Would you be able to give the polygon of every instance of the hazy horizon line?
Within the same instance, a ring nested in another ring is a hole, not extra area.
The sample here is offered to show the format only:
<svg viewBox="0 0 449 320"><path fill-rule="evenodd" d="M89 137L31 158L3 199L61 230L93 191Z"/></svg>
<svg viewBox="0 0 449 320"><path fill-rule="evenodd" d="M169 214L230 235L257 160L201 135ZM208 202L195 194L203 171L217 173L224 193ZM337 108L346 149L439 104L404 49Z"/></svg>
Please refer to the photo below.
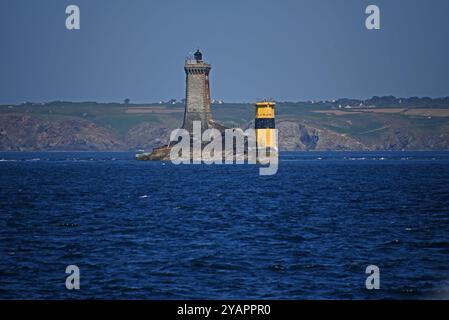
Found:
<svg viewBox="0 0 449 320"><path fill-rule="evenodd" d="M214 101L221 101L225 104L246 104L264 100L282 103L320 102L334 102L343 99L365 101L375 98L382 98L393 97L396 99L413 99L411 98L439 100L440 99L449 99L449 95L445 96L407 96L409 97L390 95L374 95L367 98L349 97L342 96L334 98L329 98L325 99L321 98L299 99L299 100L286 99L260 98L252 99L228 100L220 98L215 98L211 99L211 103L217 103ZM82 103L116 104L124 104L126 99L131 99L127 104L165 104L170 102L170 100L175 100L177 104L185 102L181 101L186 98L179 98L161 99L157 101L148 101L138 100L134 101L130 98L125 98L119 101L117 100L93 100L89 99L85 100L76 99L72 100L60 99L41 101L34 100L18 102L0 102L1 106L10 105L37 104L47 104L57 102Z"/></svg>

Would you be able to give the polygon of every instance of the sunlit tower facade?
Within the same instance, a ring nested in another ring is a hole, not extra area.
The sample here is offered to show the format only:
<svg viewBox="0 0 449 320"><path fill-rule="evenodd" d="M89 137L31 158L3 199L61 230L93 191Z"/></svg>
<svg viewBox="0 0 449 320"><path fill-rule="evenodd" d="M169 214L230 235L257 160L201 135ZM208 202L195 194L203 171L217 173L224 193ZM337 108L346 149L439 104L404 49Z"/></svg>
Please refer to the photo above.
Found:
<svg viewBox="0 0 449 320"><path fill-rule="evenodd" d="M186 89L185 110L183 128L192 133L193 121L201 121L202 132L207 129L213 127L211 108L210 90L209 83L209 74L211 69L211 65L203 61L202 53L198 50L197 50L192 58L186 59L184 68L186 75Z"/></svg>
<svg viewBox="0 0 449 320"><path fill-rule="evenodd" d="M256 109L255 120L256 142L258 150L263 148L268 149L277 152L278 148L277 131L275 127L275 110L276 104L273 102L262 101L264 102L257 102L255 105Z"/></svg>

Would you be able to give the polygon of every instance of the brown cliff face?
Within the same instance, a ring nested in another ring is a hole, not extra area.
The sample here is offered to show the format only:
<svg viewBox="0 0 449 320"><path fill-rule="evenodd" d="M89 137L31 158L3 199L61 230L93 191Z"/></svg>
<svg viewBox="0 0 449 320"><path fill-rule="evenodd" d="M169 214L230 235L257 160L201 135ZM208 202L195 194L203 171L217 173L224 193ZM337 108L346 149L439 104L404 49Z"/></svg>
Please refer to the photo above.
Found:
<svg viewBox="0 0 449 320"><path fill-rule="evenodd" d="M366 148L359 141L341 134L328 130L316 128L293 121L278 121L277 125L276 125L279 131L279 146L281 151L299 151L322 150L365 150Z"/></svg>
<svg viewBox="0 0 449 320"><path fill-rule="evenodd" d="M125 144L114 137L109 131L104 128L100 127L89 121L78 118L60 117L42 117L33 115L7 114L5 115L0 115L0 150L5 151L47 151L58 150L97 151L120 150L126 148Z"/></svg>
<svg viewBox="0 0 449 320"><path fill-rule="evenodd" d="M375 138L372 137L362 138L361 141L369 150L390 150L394 151L409 150L411 151L416 150L449 150L449 125L445 125L436 129L432 132L425 132L416 130L406 127L391 127L380 134Z"/></svg>
<svg viewBox="0 0 449 320"><path fill-rule="evenodd" d="M152 125L146 122L144 122L131 127L128 131L124 139L128 149L143 149L148 150L154 147L159 147L168 144L171 131L170 129L161 125Z"/></svg>
<svg viewBox="0 0 449 320"><path fill-rule="evenodd" d="M102 126L101 122L96 123L80 117L9 113L0 114L0 151L133 151L143 149L147 151L167 144L172 128L164 122L152 123L145 121L132 125L122 135L115 132L108 126ZM372 150L449 150L449 123L443 122L437 126L431 126L421 127L402 121L391 122L374 129L366 130L354 135L348 135L328 129L320 124L285 118L276 120L276 125L279 131L279 146L281 151ZM244 128L253 127L253 121L243 126Z"/></svg>

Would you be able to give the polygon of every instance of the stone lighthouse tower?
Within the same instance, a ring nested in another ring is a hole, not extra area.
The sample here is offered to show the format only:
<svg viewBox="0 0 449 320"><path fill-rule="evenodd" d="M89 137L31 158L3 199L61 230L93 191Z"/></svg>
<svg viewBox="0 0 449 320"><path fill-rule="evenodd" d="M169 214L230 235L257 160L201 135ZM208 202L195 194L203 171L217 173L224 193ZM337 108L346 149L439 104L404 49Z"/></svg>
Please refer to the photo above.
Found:
<svg viewBox="0 0 449 320"><path fill-rule="evenodd" d="M183 128L192 133L193 121L201 121L202 132L206 129L216 127L212 119L209 80L209 74L211 69L211 65L204 62L202 56L202 54L198 49L192 59L186 59L184 68L186 75L186 89L185 110Z"/></svg>
<svg viewBox="0 0 449 320"><path fill-rule="evenodd" d="M184 68L186 75L186 97L184 118L182 128L188 131L191 137L191 142L194 142L193 125L194 121L201 121L201 131L214 128L220 131L223 136L226 127L214 121L212 117L210 96L209 77L211 66L203 61L202 54L198 49L192 58L186 59ZM167 145L156 148L150 153L144 153L136 155L136 159L141 160L170 160L170 151L172 147L172 141Z"/></svg>

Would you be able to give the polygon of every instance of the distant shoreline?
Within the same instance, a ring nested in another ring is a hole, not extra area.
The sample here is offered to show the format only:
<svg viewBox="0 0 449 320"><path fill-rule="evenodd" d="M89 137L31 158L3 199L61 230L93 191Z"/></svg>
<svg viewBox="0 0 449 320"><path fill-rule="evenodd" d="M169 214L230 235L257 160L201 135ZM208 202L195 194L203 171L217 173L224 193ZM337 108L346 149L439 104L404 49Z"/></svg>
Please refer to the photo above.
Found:
<svg viewBox="0 0 449 320"><path fill-rule="evenodd" d="M277 102L276 113L276 127L279 131L279 146L281 151L376 151L380 150L391 151L416 151L449 150L449 98L398 98L390 96L360 100L356 99L314 100L299 102ZM152 104L79 102L54 101L49 103L26 103L18 105L0 105L0 150L5 151L113 151L150 152L153 148L167 144L171 131L182 126L184 105L183 101L173 100ZM254 125L254 105L250 103L229 103L221 101L211 105L214 119L227 127L249 128Z"/></svg>

